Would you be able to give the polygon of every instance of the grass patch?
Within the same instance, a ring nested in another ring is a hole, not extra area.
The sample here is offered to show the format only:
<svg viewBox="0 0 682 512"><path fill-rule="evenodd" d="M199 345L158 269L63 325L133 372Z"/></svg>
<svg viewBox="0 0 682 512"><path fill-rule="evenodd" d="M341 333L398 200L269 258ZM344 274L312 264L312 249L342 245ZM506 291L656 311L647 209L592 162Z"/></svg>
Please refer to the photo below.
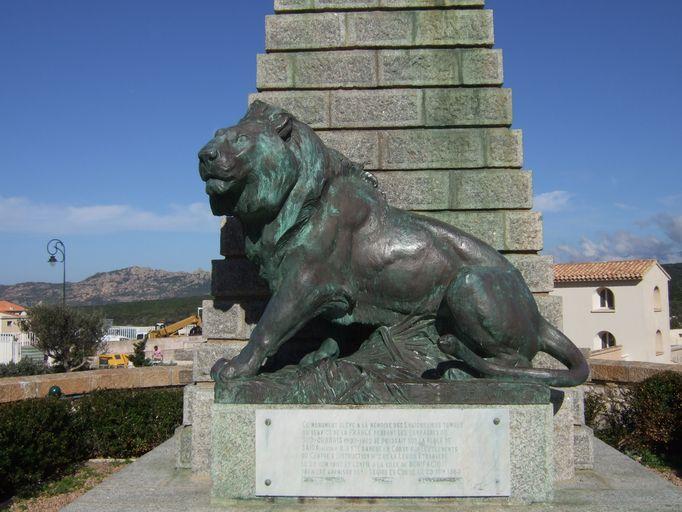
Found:
<svg viewBox="0 0 682 512"><path fill-rule="evenodd" d="M99 484L106 478L126 465L131 460L117 461L101 461L95 462L91 461L73 466L65 475L53 481L46 482L33 490L30 495L22 498L16 498L3 506L0 506L0 510L8 512L29 512L33 511L50 512L56 512Z"/></svg>

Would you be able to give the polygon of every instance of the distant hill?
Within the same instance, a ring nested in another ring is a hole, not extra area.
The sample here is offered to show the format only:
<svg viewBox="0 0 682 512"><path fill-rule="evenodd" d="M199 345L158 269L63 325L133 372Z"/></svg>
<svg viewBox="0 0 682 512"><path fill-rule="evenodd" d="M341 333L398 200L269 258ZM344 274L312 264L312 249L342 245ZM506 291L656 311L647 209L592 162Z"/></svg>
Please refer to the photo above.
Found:
<svg viewBox="0 0 682 512"><path fill-rule="evenodd" d="M204 296L210 294L210 272L202 270L191 272L173 272L134 266L118 270L98 273L79 282L67 283L66 290L67 303L73 305L94 305L112 303ZM11 301L26 306L30 306L40 302L54 303L60 301L62 296L62 283L27 282L13 285L0 285L0 299Z"/></svg>
<svg viewBox="0 0 682 512"><path fill-rule="evenodd" d="M113 320L114 325L152 326L159 322L172 323L197 313L197 308L202 306L202 299L211 298L207 295L197 296L145 301L139 301L86 306L82 306L83 309L94 310L101 312L103 317Z"/></svg>
<svg viewBox="0 0 682 512"><path fill-rule="evenodd" d="M671 276L671 280L669 284L669 298L670 306L671 328L682 328L682 263L676 263L672 264L666 264L662 265L665 270Z"/></svg>

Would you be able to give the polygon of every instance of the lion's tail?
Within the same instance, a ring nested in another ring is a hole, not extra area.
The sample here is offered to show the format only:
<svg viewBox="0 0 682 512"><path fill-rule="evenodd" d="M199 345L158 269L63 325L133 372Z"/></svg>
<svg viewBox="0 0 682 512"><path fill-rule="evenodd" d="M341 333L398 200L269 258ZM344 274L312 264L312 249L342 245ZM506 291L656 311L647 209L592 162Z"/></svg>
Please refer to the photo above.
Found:
<svg viewBox="0 0 682 512"><path fill-rule="evenodd" d="M445 351L454 355L479 372L484 376L522 382L529 382L543 384L556 387L570 387L579 385L586 381L589 375L589 367L581 351L562 333L542 318L540 329L540 344L539 351L546 352L568 367L564 369L526 368L504 366L481 358L462 343L456 341L456 348L450 346Z"/></svg>

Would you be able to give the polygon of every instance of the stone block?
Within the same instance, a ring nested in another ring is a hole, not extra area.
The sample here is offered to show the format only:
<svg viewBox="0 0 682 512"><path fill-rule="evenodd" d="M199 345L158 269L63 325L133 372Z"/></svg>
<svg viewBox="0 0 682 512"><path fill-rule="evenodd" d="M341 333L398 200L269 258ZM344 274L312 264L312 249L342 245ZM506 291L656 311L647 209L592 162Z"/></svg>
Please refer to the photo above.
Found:
<svg viewBox="0 0 682 512"><path fill-rule="evenodd" d="M524 211L511 211L505 213L505 249L511 251L540 251L543 247L543 241L542 220L541 216L538 212Z"/></svg>
<svg viewBox="0 0 682 512"><path fill-rule="evenodd" d="M507 167L514 168L521 168L523 164L523 155L522 134L521 130L511 130L503 128L485 130L485 136L486 166L503 168Z"/></svg>
<svg viewBox="0 0 682 512"><path fill-rule="evenodd" d="M291 113L298 119L314 128L330 128L329 105L329 92L323 91L271 91L249 95L249 104L256 100L260 100L281 108Z"/></svg>
<svg viewBox="0 0 682 512"><path fill-rule="evenodd" d="M521 273L532 292L550 292L553 288L553 257L549 256L542 256L530 254L505 254L507 258Z"/></svg>
<svg viewBox="0 0 682 512"><path fill-rule="evenodd" d="M558 296L543 294L534 295L538 308L543 317L551 323L555 328L562 329L563 320L562 305L562 298Z"/></svg>
<svg viewBox="0 0 682 512"><path fill-rule="evenodd" d="M258 89L289 89L294 87L294 68L293 59L290 54L257 54L257 85Z"/></svg>
<svg viewBox="0 0 682 512"><path fill-rule="evenodd" d="M229 299L243 299L261 298L265 297L270 293L266 283L260 277L256 266L245 258L231 258L220 260L212 260L211 291L211 296Z"/></svg>
<svg viewBox="0 0 682 512"><path fill-rule="evenodd" d="M484 126L488 125L509 126L512 122L512 111L511 90L498 88L471 88L429 89L424 91L425 126Z"/></svg>
<svg viewBox="0 0 682 512"><path fill-rule="evenodd" d="M382 159L381 167L385 169L442 169L465 168L481 168L486 166L485 159L485 144L483 130L475 129L446 129L440 130L424 129L404 130L386 131L380 133L380 142Z"/></svg>
<svg viewBox="0 0 682 512"><path fill-rule="evenodd" d="M245 253L244 236L241 224L235 217L223 217L220 234L220 255L227 257L243 257Z"/></svg>
<svg viewBox="0 0 682 512"><path fill-rule="evenodd" d="M367 169L375 169L379 168L379 143L378 132L374 131L322 131L317 133L325 144L339 151L353 161L364 164Z"/></svg>
<svg viewBox="0 0 682 512"><path fill-rule="evenodd" d="M397 9L402 8L437 8L439 9L447 7L484 7L484 0L380 0L381 7L385 9L393 8Z"/></svg>
<svg viewBox="0 0 682 512"><path fill-rule="evenodd" d="M176 466L175 467L179 469L191 469L191 452L192 430L191 425L181 425L176 428L174 437L177 439Z"/></svg>
<svg viewBox="0 0 682 512"><path fill-rule="evenodd" d="M10 402L28 399L38 397L37 391L38 385L38 381L29 378L13 377L0 379L0 403Z"/></svg>
<svg viewBox="0 0 682 512"><path fill-rule="evenodd" d="M209 340L247 340L263 309L263 302L258 300L240 302L217 300L204 300L202 304L203 310L203 336Z"/></svg>
<svg viewBox="0 0 682 512"><path fill-rule="evenodd" d="M494 49L487 50L480 49L463 51L462 50L460 63L461 75L461 83L467 85L498 85L502 84L504 80L502 50Z"/></svg>
<svg viewBox="0 0 682 512"><path fill-rule="evenodd" d="M504 250L504 212L494 211L471 211L467 212L457 211L438 211L434 212L418 212L426 216L434 218L463 230L473 235L487 243L498 250Z"/></svg>
<svg viewBox="0 0 682 512"><path fill-rule="evenodd" d="M377 75L375 63L375 52L366 50L357 50L353 51L315 52L308 52L292 54L291 61L294 68L294 88L318 88L322 89L329 88L335 89L340 88L363 87L368 88L377 86Z"/></svg>
<svg viewBox="0 0 682 512"><path fill-rule="evenodd" d="M336 50L328 51L273 53L258 56L257 86L259 90L282 89L323 89L416 86L426 87L468 85L500 86L502 82L502 53L498 50L475 48L469 49Z"/></svg>
<svg viewBox="0 0 682 512"><path fill-rule="evenodd" d="M386 198L390 205L403 209L420 210L445 210L449 206L450 172L446 171L395 171L391 172L375 172L374 175L378 178L380 190L384 192Z"/></svg>
<svg viewBox="0 0 682 512"><path fill-rule="evenodd" d="M330 128L386 128L420 126L424 124L422 109L422 91L414 89L401 89L395 90L376 89L372 90L340 91L332 91L330 109L331 113Z"/></svg>
<svg viewBox="0 0 682 512"><path fill-rule="evenodd" d="M502 55L499 50L481 49L405 49L403 50L381 50L378 54L378 81L380 86L419 86L423 87L445 85L502 85Z"/></svg>
<svg viewBox="0 0 682 512"><path fill-rule="evenodd" d="M189 466L193 472L201 474L209 472L211 461L212 408L214 395L212 383L202 383L186 386L183 394L184 409L183 426L189 431L182 433L190 438L184 442L190 445L189 450L184 446L184 450L189 451ZM187 460L187 453L182 457Z"/></svg>
<svg viewBox="0 0 682 512"><path fill-rule="evenodd" d="M492 10L424 10L415 12L415 21L416 31L414 42L416 46L490 46L494 45L493 22Z"/></svg>
<svg viewBox="0 0 682 512"><path fill-rule="evenodd" d="M295 14L283 16L266 16L266 50L279 50L340 48L345 46L345 15L337 13L317 13L315 14Z"/></svg>
<svg viewBox="0 0 682 512"><path fill-rule="evenodd" d="M579 386L574 388L570 388L575 395L575 399L573 402L574 407L573 411L574 417L574 425L578 426L585 425L584 392L584 386Z"/></svg>
<svg viewBox="0 0 682 512"><path fill-rule="evenodd" d="M474 170L454 171L451 175L450 200L449 207L453 209L529 209L532 205L532 172L507 169L503 170L486 169L486 170Z"/></svg>
<svg viewBox="0 0 682 512"><path fill-rule="evenodd" d="M379 180L380 188L385 194L391 205L409 210L488 210L522 208L529 208L532 200L531 181L531 173L526 171L510 170L467 170L457 171L435 170L423 171L379 171L374 173ZM549 291L545 289L537 291Z"/></svg>
<svg viewBox="0 0 682 512"><path fill-rule="evenodd" d="M485 0L275 0L275 12L288 12L322 10L356 10L375 9L380 8L385 9L430 8L483 7Z"/></svg>
<svg viewBox="0 0 682 512"><path fill-rule="evenodd" d="M410 11L393 12L389 11L372 11L374 12L351 13L346 15L347 22L346 47L400 47L411 46L413 42L414 13Z"/></svg>
<svg viewBox="0 0 682 512"><path fill-rule="evenodd" d="M172 368L153 368L153 370L163 370L161 371L150 371L140 372L138 384L139 387L161 387L176 384L178 384L173 382L173 370L180 368L176 366Z"/></svg>
<svg viewBox="0 0 682 512"><path fill-rule="evenodd" d="M93 389L121 389L137 387L140 379L140 373L126 369L119 369L115 371L111 370L104 372L99 372L93 375Z"/></svg>
<svg viewBox="0 0 682 512"><path fill-rule="evenodd" d="M213 404L213 442L211 474L213 483L212 492L212 503L217 505L233 498L255 498L255 409L323 408L332 410L336 408L349 408L342 406L269 405L265 404L248 405ZM553 492L553 478L552 414L550 405L506 405L510 413L511 502L539 502L551 499ZM417 405L407 406L364 406L381 409L420 409ZM453 406L436 406L430 405L426 408L452 408ZM463 406L457 408L477 408L482 406ZM496 408L501 406L486 406Z"/></svg>
<svg viewBox="0 0 682 512"><path fill-rule="evenodd" d="M447 128L449 129L420 129L383 131L379 133L382 159L380 165L382 169L467 169L492 167L509 168L518 168L522 166L521 131L502 128L472 129Z"/></svg>
<svg viewBox="0 0 682 512"><path fill-rule="evenodd" d="M584 470L592 470L594 467L594 437L592 429L586 426L582 425L574 427L574 453L575 459L574 461L575 469Z"/></svg>
<svg viewBox="0 0 682 512"><path fill-rule="evenodd" d="M346 48L369 48L439 46L457 47L462 46L493 46L492 10L437 10L399 11L381 10L383 11L295 13L284 16L266 16L266 50L271 51L339 49Z"/></svg>
<svg viewBox="0 0 682 512"><path fill-rule="evenodd" d="M211 381L210 370L217 360L221 358L231 359L237 356L246 343L246 340L235 341L220 343L211 343L203 344L194 349L193 368L193 382L206 382Z"/></svg>
<svg viewBox="0 0 682 512"><path fill-rule="evenodd" d="M38 397L45 397L52 386L57 386L61 388L63 394L67 395L80 394L86 394L90 392L94 389L93 384L92 372L80 372L68 374L56 374L48 380L42 380L36 382Z"/></svg>
<svg viewBox="0 0 682 512"><path fill-rule="evenodd" d="M553 419L554 431L553 435L554 449L554 474L555 480L567 480L572 479L575 473L574 458L574 403L575 396L570 393L563 393L563 399L557 403L558 410L555 413Z"/></svg>

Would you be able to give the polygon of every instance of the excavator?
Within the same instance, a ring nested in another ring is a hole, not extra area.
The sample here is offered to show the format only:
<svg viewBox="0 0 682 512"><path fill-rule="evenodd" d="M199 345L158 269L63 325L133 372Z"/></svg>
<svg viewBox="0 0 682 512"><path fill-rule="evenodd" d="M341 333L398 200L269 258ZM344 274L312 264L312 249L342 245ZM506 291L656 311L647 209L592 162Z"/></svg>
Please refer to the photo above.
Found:
<svg viewBox="0 0 682 512"><path fill-rule="evenodd" d="M174 323L167 325L158 322L155 329L148 332L147 339L162 338L177 335L179 330L189 325L195 324L189 332L189 336L200 335L202 331L202 327L201 310L197 314L193 315Z"/></svg>

